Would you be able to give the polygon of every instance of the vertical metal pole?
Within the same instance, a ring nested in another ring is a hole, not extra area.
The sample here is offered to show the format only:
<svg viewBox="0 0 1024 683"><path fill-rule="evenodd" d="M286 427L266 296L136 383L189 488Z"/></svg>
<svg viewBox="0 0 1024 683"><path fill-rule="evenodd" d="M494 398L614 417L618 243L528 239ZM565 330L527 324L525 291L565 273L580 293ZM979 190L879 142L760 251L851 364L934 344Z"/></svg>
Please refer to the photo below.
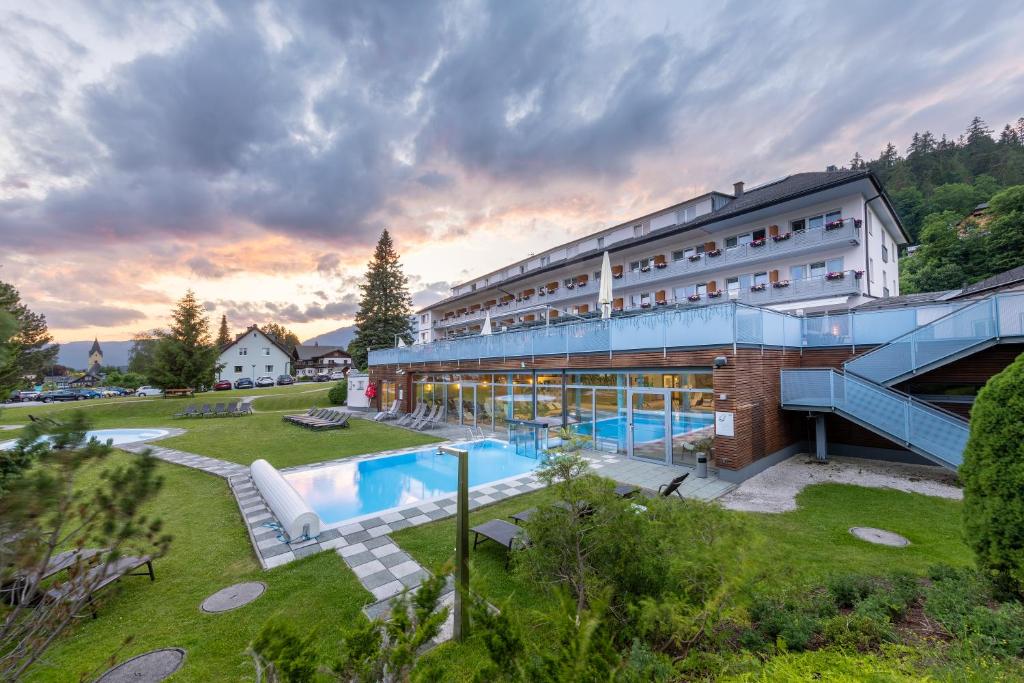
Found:
<svg viewBox="0 0 1024 683"><path fill-rule="evenodd" d="M818 413L816 416L815 433L816 439L816 457L818 461L827 462L827 441L825 419L824 413Z"/></svg>
<svg viewBox="0 0 1024 683"><path fill-rule="evenodd" d="M469 636L469 624L465 601L469 588L469 507L468 484L468 450L448 447L441 447L442 452L458 457L458 482L456 528L456 590L454 598L454 640L462 641Z"/></svg>

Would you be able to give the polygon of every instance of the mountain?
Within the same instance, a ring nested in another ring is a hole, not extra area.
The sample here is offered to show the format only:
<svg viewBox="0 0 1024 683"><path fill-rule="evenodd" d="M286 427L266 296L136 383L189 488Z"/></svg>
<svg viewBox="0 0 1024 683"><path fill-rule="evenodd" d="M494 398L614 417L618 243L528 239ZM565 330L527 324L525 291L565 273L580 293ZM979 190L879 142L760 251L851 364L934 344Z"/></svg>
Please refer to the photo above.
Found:
<svg viewBox="0 0 1024 683"><path fill-rule="evenodd" d="M94 341L73 341L60 344L57 363L66 367L83 370L87 367L88 354L93 342ZM132 345L132 341L101 341L100 345L103 352L103 364L110 366L126 366L129 361L129 356Z"/></svg>
<svg viewBox="0 0 1024 683"><path fill-rule="evenodd" d="M356 330L356 326L345 326L334 330L311 338L304 341L303 344L310 345L316 343L327 346L339 346L345 349L355 336Z"/></svg>

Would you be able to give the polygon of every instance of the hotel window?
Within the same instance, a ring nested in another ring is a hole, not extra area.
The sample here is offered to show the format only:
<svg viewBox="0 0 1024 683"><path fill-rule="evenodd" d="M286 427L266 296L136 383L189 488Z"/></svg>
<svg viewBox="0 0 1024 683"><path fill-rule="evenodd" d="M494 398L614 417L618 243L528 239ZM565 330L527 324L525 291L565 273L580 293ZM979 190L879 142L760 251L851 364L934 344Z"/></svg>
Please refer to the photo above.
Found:
<svg viewBox="0 0 1024 683"><path fill-rule="evenodd" d="M598 282L601 278L601 272L599 269L598 271L594 271L593 275L593 279Z"/></svg>
<svg viewBox="0 0 1024 683"><path fill-rule="evenodd" d="M630 262L630 270L635 272L640 270L642 268L648 268L650 265L650 258L644 258L637 261Z"/></svg>
<svg viewBox="0 0 1024 683"><path fill-rule="evenodd" d="M520 274L524 274L526 269L525 265L520 265L519 268L519 272Z"/></svg>
<svg viewBox="0 0 1024 683"><path fill-rule="evenodd" d="M826 266L825 262L816 262L810 264L809 269L809 274L811 278L823 277L827 273Z"/></svg>
<svg viewBox="0 0 1024 683"><path fill-rule="evenodd" d="M550 256L546 255L540 258L540 264L541 266L545 266L549 265L550 261Z"/></svg>
<svg viewBox="0 0 1024 683"><path fill-rule="evenodd" d="M887 279L886 272L883 268L882 272L882 276L883 296L889 296L889 290L887 284Z"/></svg>
<svg viewBox="0 0 1024 683"><path fill-rule="evenodd" d="M562 284L567 287L571 284L574 283L574 278L569 277L564 279Z"/></svg>
<svg viewBox="0 0 1024 683"><path fill-rule="evenodd" d="M239 355L242 356L246 356L247 354L247 347L239 347Z"/></svg>
<svg viewBox="0 0 1024 683"><path fill-rule="evenodd" d="M270 356L270 348L268 347L263 347L262 350L264 356Z"/></svg>
<svg viewBox="0 0 1024 683"><path fill-rule="evenodd" d="M868 274L870 282L874 282L874 263L872 258L869 258L868 263Z"/></svg>
<svg viewBox="0 0 1024 683"><path fill-rule="evenodd" d="M476 282L470 285L470 291L475 291L477 288Z"/></svg>
<svg viewBox="0 0 1024 683"><path fill-rule="evenodd" d="M696 217L696 206L689 206L679 210L678 214L680 223L683 223L691 221Z"/></svg>
<svg viewBox="0 0 1024 683"><path fill-rule="evenodd" d="M239 365L235 365L234 368L234 373L239 374L243 372L243 366Z"/></svg>
<svg viewBox="0 0 1024 683"><path fill-rule="evenodd" d="M802 265L799 265L790 267L790 280L801 280L807 277L807 270L806 266Z"/></svg>
<svg viewBox="0 0 1024 683"><path fill-rule="evenodd" d="M881 247L882 262L887 264L889 260L888 255L888 248L884 241L884 236L883 241Z"/></svg>
<svg viewBox="0 0 1024 683"><path fill-rule="evenodd" d="M753 273L753 284L755 285L768 284L768 273L766 272Z"/></svg>
<svg viewBox="0 0 1024 683"><path fill-rule="evenodd" d="M684 257L688 258L692 256L703 254L705 250L703 245L699 245L699 246L687 248L684 252Z"/></svg>
<svg viewBox="0 0 1024 683"><path fill-rule="evenodd" d="M695 286L695 293L702 296L706 296L707 292L707 287L706 283L700 283Z"/></svg>
<svg viewBox="0 0 1024 683"><path fill-rule="evenodd" d="M687 287L683 286L673 288L673 295L676 301L685 301L687 294Z"/></svg>
<svg viewBox="0 0 1024 683"><path fill-rule="evenodd" d="M725 245L727 249L748 244L754 240L764 239L766 234L764 229L760 229L750 233L746 233L727 238L726 237Z"/></svg>
<svg viewBox="0 0 1024 683"><path fill-rule="evenodd" d="M829 259L826 263L826 267L828 272L843 272L843 259L840 257L837 258Z"/></svg>
<svg viewBox="0 0 1024 683"><path fill-rule="evenodd" d="M597 246L599 249L604 248L605 244L605 238L603 237L598 237L597 240Z"/></svg>
<svg viewBox="0 0 1024 683"><path fill-rule="evenodd" d="M268 365L265 365L265 371L268 373L272 373L274 370L274 365L270 364L266 364Z"/></svg>
<svg viewBox="0 0 1024 683"><path fill-rule="evenodd" d="M791 230L794 232L798 232L802 231L806 229L806 221L803 219L799 219L791 222Z"/></svg>
<svg viewBox="0 0 1024 683"><path fill-rule="evenodd" d="M671 253L673 261L682 261L685 257L685 250L676 250Z"/></svg>
<svg viewBox="0 0 1024 683"><path fill-rule="evenodd" d="M738 292L740 288L739 279L738 277L731 277L726 279L726 289L730 294L730 298L733 292Z"/></svg>
<svg viewBox="0 0 1024 683"><path fill-rule="evenodd" d="M643 224L638 224L633 227L633 237L642 237L645 233Z"/></svg>

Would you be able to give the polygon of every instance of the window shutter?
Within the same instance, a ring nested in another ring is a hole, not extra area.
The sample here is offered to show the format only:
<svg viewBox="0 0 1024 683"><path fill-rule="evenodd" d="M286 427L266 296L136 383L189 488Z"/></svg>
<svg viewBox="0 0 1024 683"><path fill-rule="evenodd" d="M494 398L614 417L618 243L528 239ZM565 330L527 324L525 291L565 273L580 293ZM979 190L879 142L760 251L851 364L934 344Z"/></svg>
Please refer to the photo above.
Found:
<svg viewBox="0 0 1024 683"><path fill-rule="evenodd" d="M717 291L717 282L714 280L712 280L707 283L707 289L708 293L712 293Z"/></svg>
<svg viewBox="0 0 1024 683"><path fill-rule="evenodd" d="M770 271L769 275L769 279L771 283L775 283L779 281L779 271L776 269Z"/></svg>

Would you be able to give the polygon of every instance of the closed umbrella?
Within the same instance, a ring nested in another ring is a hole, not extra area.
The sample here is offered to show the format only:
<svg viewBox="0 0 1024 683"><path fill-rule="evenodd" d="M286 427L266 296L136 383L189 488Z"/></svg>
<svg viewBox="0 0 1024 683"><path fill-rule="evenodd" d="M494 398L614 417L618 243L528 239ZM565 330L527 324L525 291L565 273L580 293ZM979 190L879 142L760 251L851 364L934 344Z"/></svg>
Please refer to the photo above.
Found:
<svg viewBox="0 0 1024 683"><path fill-rule="evenodd" d="M599 290L598 303L601 309L602 319L609 319L611 316L613 301L612 282L613 276L610 261L609 253L605 250L601 270L601 280Z"/></svg>
<svg viewBox="0 0 1024 683"><path fill-rule="evenodd" d="M492 334L492 328L489 310L487 310L485 315L485 319L480 333L481 336L490 335Z"/></svg>

